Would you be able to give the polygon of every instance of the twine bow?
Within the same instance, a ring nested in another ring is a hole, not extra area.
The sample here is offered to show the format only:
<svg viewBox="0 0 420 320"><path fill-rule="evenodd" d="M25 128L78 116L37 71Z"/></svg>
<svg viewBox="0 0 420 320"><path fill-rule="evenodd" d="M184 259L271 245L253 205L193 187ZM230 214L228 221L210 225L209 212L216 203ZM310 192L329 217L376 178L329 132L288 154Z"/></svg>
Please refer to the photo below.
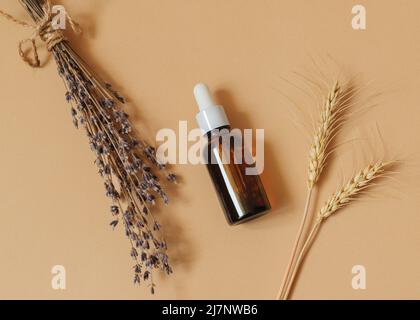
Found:
<svg viewBox="0 0 420 320"><path fill-rule="evenodd" d="M51 0L45 0L43 5L44 17L35 24L31 24L20 20L5 12L0 9L0 15L13 22L24 27L30 28L34 30L32 36L19 42L18 49L19 54L24 62L34 68L39 68L41 64L38 53L38 48L36 44L36 38L40 38L46 45L49 52L51 52L54 46L60 43L66 39L63 33L60 29L54 27L52 22L53 16ZM82 29L78 23L72 19L72 17L65 11L65 17L69 23L72 29L77 34L82 34ZM33 59L27 56L23 50L23 46L26 42L30 42L33 54Z"/></svg>

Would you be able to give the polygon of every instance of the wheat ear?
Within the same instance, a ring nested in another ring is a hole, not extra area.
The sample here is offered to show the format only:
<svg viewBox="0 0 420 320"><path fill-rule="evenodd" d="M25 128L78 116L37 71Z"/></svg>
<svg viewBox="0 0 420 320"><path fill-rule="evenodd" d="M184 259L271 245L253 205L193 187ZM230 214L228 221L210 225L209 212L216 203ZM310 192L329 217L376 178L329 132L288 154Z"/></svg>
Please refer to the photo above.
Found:
<svg viewBox="0 0 420 320"><path fill-rule="evenodd" d="M293 272L290 277L290 281L285 289L282 299L287 299L292 288L295 278L304 258L315 239L322 224L322 223L332 215L355 199L362 191L371 185L372 181L382 176L391 162L378 162L368 166L359 172L339 190L332 195L318 213L317 218L298 256Z"/></svg>
<svg viewBox="0 0 420 320"><path fill-rule="evenodd" d="M328 95L325 99L324 103L321 109L321 113L318 127L315 132L312 145L309 154L309 161L308 180L307 182L308 188L303 217L295 241L287 268L283 278L282 285L277 295L277 299L281 299L288 282L296 257L297 251L299 247L308 218L308 214L312 196L313 189L318 180L325 165L328 154L328 150L335 132L340 122L339 121L342 109L339 102L339 97L341 89L339 83L335 82Z"/></svg>
<svg viewBox="0 0 420 320"><path fill-rule="evenodd" d="M310 160L308 174L308 188L312 189L318 180L325 165L328 155L328 150L340 117L341 115L341 110L339 102L340 87L337 81L332 88L321 110L319 125L315 133L309 155Z"/></svg>

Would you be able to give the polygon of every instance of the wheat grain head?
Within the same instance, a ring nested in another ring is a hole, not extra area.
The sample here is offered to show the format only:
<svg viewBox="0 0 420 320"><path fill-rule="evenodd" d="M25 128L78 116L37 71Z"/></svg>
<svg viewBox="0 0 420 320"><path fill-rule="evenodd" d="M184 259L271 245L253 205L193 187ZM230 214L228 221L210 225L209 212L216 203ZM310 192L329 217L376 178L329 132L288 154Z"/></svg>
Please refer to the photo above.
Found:
<svg viewBox="0 0 420 320"><path fill-rule="evenodd" d="M318 180L324 167L328 154L328 149L332 139L335 130L340 123L339 120L341 112L339 97L341 91L339 83L335 82L326 99L321 109L321 114L318 127L315 132L312 145L309 154L310 162L309 160L308 181L308 188L312 189Z"/></svg>
<svg viewBox="0 0 420 320"><path fill-rule="evenodd" d="M320 210L318 214L318 220L324 220L333 214L338 210L346 205L350 202L359 194L372 183L372 181L382 176L386 169L386 167L391 164L388 162L377 162L377 163L369 165L358 173L339 190L330 197L330 198Z"/></svg>

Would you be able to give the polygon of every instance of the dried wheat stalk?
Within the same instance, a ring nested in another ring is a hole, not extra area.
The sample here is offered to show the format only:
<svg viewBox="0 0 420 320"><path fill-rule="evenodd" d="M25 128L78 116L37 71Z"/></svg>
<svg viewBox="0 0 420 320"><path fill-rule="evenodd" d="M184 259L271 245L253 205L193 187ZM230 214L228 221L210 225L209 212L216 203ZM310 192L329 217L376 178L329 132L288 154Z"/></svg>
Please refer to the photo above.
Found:
<svg viewBox="0 0 420 320"><path fill-rule="evenodd" d="M311 202L313 188L318 181L326 163L329 153L330 146L333 138L340 125L344 107L340 98L341 90L339 83L335 82L328 94L321 109L320 119L313 138L313 142L309 153L308 188L303 217L297 235L292 251L291 255L277 298L278 300L282 296L286 287L287 287L296 257L296 255L301 243L303 234L308 218L309 209Z"/></svg>
<svg viewBox="0 0 420 320"><path fill-rule="evenodd" d="M340 209L347 205L357 197L364 190L372 184L373 180L377 179L383 175L388 170L391 163L389 162L377 162L377 163L369 165L358 173L340 189L332 195L318 213L316 220L299 254L294 268L289 281L281 297L284 300L288 298L294 282L297 273L310 247L314 241L323 222Z"/></svg>

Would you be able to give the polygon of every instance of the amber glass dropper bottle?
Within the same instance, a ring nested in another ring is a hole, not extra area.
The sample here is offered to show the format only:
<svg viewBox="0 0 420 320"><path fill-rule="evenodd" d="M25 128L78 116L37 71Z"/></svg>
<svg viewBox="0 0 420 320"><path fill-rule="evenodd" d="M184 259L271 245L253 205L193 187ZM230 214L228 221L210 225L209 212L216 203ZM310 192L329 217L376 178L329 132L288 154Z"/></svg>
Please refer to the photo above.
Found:
<svg viewBox="0 0 420 320"><path fill-rule="evenodd" d="M249 152L242 143L242 137L236 141L241 141L241 145L235 144L235 135L231 132L231 128L225 112L222 106L215 104L207 86L200 83L194 87L194 95L200 110L196 117L198 125L206 136L208 140L204 153L206 165L221 204L223 208L227 220L230 225L234 225L239 224L260 216L265 213L270 209L270 205L260 178L258 175L246 175L246 169L250 167L243 161L235 161L235 157L239 155L242 160L245 158L245 154Z"/></svg>

